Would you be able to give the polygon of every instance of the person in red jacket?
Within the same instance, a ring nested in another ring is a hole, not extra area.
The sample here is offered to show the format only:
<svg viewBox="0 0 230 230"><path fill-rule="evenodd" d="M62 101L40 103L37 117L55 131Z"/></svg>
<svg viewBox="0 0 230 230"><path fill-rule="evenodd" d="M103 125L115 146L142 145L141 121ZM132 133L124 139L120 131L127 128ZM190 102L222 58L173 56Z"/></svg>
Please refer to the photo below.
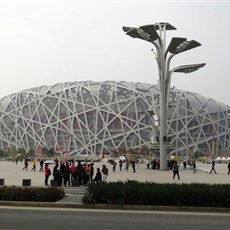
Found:
<svg viewBox="0 0 230 230"><path fill-rule="evenodd" d="M51 176L51 171L50 171L48 163L47 165L46 163L44 168L45 178L45 186L48 186L48 181L50 174Z"/></svg>

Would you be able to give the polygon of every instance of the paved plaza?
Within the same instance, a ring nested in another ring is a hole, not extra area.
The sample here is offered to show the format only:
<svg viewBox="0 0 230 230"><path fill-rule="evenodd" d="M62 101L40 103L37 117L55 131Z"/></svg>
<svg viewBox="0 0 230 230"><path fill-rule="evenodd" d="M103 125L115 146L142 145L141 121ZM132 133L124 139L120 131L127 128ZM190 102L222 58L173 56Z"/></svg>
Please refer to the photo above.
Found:
<svg viewBox="0 0 230 230"><path fill-rule="evenodd" d="M109 171L108 182L117 181L135 180L144 182L147 181L162 183L208 183L212 184L216 183L225 184L230 184L230 175L227 174L227 164L216 164L215 168L218 174L210 174L211 164L201 163L197 163L197 173L193 174L193 170L189 169L185 170L180 166L180 180L176 179L172 180L172 171L163 171L148 169L148 171L145 163L140 164L136 166L136 172L135 174L130 166L129 171L124 170L120 171L118 165L115 172L112 171L112 165L108 163L106 159L98 163L94 163L95 170L96 172L96 168L102 168L102 164L104 164L108 167ZM31 186L44 186L44 172L39 172L40 165L37 162L36 171L31 171L33 165L29 162L28 171L23 170L24 163L19 161L17 165L15 162L8 162L0 161L0 178L4 179L5 185L9 185L22 186L22 179L31 179ZM50 164L50 168L52 172L54 165ZM49 180L53 179L52 175Z"/></svg>

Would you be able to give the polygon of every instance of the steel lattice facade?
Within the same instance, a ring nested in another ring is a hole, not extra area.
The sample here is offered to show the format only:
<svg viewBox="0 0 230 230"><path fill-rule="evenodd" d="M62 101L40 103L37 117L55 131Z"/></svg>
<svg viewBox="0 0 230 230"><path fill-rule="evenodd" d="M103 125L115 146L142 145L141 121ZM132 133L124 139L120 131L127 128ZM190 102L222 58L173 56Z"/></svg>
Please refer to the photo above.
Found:
<svg viewBox="0 0 230 230"><path fill-rule="evenodd" d="M120 148L133 149L140 149L151 146L152 142L157 142L158 130L157 124L159 105L159 86L141 83L106 81L102 82L82 81L61 83L51 86L42 86L22 91L5 97L0 100L0 149L12 147L16 149L21 148L28 150L42 147L59 149L63 151L93 154L109 153ZM229 132L230 110L229 106L190 92L183 91L172 88L169 97L168 136L168 142L176 148L171 152L184 153L190 150L194 150L209 154L214 150L216 155L229 152ZM155 111L155 116L149 116L146 111Z"/></svg>

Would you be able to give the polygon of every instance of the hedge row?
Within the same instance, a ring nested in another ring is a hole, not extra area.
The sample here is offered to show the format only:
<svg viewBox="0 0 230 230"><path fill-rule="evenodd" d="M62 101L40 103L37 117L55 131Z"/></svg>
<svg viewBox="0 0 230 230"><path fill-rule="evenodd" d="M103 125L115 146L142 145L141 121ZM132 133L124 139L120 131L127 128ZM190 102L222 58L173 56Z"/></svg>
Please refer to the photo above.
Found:
<svg viewBox="0 0 230 230"><path fill-rule="evenodd" d="M25 188L27 187L6 186L3 186L1 187L0 188L0 200L9 201L27 201L46 202L55 202L63 198L65 194L63 189L55 187L49 187L45 188L33 187Z"/></svg>
<svg viewBox="0 0 230 230"><path fill-rule="evenodd" d="M127 181L125 182L121 182L99 183L89 185L85 194L82 199L83 203L88 204L99 204L134 205L150 205L171 206L216 207L230 207L230 184L200 184L196 183L188 184L168 184L170 183L163 184L143 182L131 181Z"/></svg>

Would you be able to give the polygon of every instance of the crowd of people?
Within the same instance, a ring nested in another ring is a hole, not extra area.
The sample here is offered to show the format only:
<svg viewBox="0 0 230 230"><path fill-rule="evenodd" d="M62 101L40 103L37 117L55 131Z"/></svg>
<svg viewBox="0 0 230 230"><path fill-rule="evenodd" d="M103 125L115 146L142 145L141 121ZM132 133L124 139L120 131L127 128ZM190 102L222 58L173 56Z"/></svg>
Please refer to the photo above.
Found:
<svg viewBox="0 0 230 230"><path fill-rule="evenodd" d="M101 168L94 168L94 162L85 162L70 160L55 159L54 165L55 166L51 168L49 163L47 163L42 159L39 160L33 159L30 160L25 157L23 170L28 170L29 161L32 166L30 169L35 172L36 170L36 164L39 162L40 165L39 172L44 172L45 176L45 186L49 185L49 181L55 183L56 186L73 186L88 185L92 183L97 183L100 181L107 182L108 178L108 174L109 170L104 163ZM110 159L106 162L111 164L112 168L112 172L116 172L118 166L118 171L127 171L131 170L136 174L136 165L139 165L139 163L144 163L134 159L126 159L120 160ZM179 165L176 161L172 161L170 169L172 170L173 174L173 180L177 177L180 181L179 169ZM191 170L192 169L194 174L197 173L196 166L196 162L197 161L193 160L189 162L183 160L182 166L185 171L188 165ZM147 160L146 163L147 169L159 169L160 165L159 160L153 160L151 161ZM212 161L212 165L210 175L213 171L217 175L215 168L215 161ZM230 163L228 163L228 176L230 173Z"/></svg>
<svg viewBox="0 0 230 230"><path fill-rule="evenodd" d="M45 176L45 185L47 186L49 180L53 180L57 186L87 185L93 183L97 183L98 181L107 182L108 174L108 169L104 163L101 169L99 168L94 169L94 162L83 162L79 161L75 162L74 160L61 160L63 159L58 160L57 158L52 162L46 163L46 161L42 159L37 160L33 159L24 158L24 165L23 170L28 170L29 162L32 166L31 171L36 171L36 164L40 164L39 172L44 172ZM131 168L134 174L136 171L136 165L140 163L134 159L127 159L125 160L119 160L118 163L114 160L109 161L112 165L112 171L115 172L118 164L119 164L119 171L127 171ZM54 163L54 167L50 166L51 163ZM52 173L51 171L52 168Z"/></svg>
<svg viewBox="0 0 230 230"><path fill-rule="evenodd" d="M87 162L82 163L81 161L76 162L72 160L68 161L69 160L58 160L57 157L54 161L54 165L55 164L51 172L50 164L53 163L52 161L48 163L42 159L38 160L40 167L39 172L44 172L45 180L45 185L48 186L49 184L49 180L53 180L56 185L59 186L86 185L88 185L92 183L96 183L100 181L107 182L108 172L108 168L104 164L101 169L97 168L95 173L94 164L95 163L91 162L87 163ZM30 160L25 157L23 170L28 170ZM36 163L37 163L36 159L32 159L31 162L32 166L31 171L36 171Z"/></svg>
<svg viewBox="0 0 230 230"><path fill-rule="evenodd" d="M122 170L127 171L129 171L130 166L131 167L133 171L134 174L136 171L136 164L140 163L139 162L138 160L132 159L123 159L125 160L120 159L118 162L119 166L119 170L122 171ZM115 159L111 159L110 158L109 163L111 163L113 172L115 172L116 171L117 163Z"/></svg>

